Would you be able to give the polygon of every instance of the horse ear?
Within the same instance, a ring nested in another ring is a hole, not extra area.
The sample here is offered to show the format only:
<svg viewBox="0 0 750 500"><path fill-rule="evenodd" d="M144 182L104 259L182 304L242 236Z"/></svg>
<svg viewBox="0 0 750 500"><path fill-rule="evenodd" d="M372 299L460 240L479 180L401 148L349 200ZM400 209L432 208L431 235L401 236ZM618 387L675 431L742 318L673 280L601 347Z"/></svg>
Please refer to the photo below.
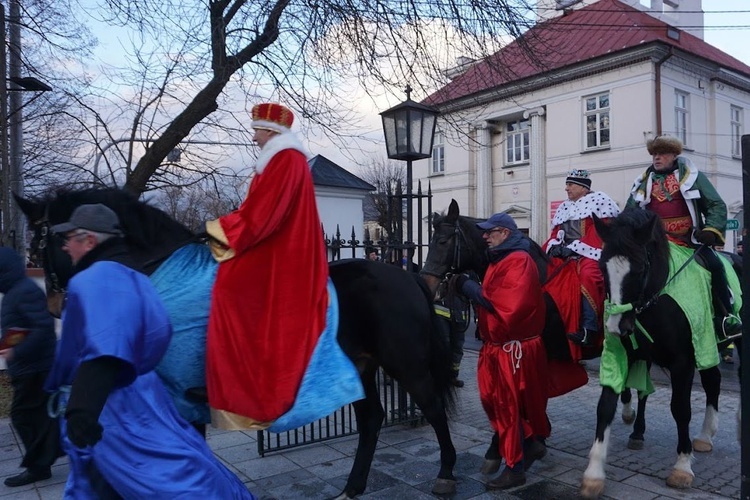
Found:
<svg viewBox="0 0 750 500"><path fill-rule="evenodd" d="M602 240L606 239L611 233L611 229L608 223L598 217L593 213L592 216L597 233Z"/></svg>
<svg viewBox="0 0 750 500"><path fill-rule="evenodd" d="M26 199L15 193L12 193L14 199L17 205L27 218L31 222L41 219L44 215L44 210L42 205L34 202L28 199Z"/></svg>
<svg viewBox="0 0 750 500"><path fill-rule="evenodd" d="M447 215L447 220L450 222L454 222L458 219L459 215L459 207L455 199L452 199L450 204L449 207Z"/></svg>

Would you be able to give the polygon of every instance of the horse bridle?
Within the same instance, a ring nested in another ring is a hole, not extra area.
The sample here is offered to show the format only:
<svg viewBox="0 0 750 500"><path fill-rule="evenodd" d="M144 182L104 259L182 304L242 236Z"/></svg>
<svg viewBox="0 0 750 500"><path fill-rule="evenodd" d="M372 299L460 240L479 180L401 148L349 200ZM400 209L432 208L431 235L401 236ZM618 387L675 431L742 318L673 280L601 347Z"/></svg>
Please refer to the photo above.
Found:
<svg viewBox="0 0 750 500"><path fill-rule="evenodd" d="M66 289L61 286L59 277L52 267L53 257L54 259L52 244L52 233L49 222L48 213L48 205L42 218L32 222L32 225L36 227L40 236L36 245L36 249L32 248L36 254L43 250L44 254L42 260L42 264L45 274L45 280L48 285L48 290L57 293L65 293Z"/></svg>
<svg viewBox="0 0 750 500"><path fill-rule="evenodd" d="M641 286L641 293L637 300L632 302L633 310L636 316L640 314L655 304L662 293L673 280L694 260L696 256L706 245L702 243L669 279L665 283L661 288L651 295L648 299L644 299L646 287L651 276L651 252L646 248L644 248L645 260L645 272L644 270Z"/></svg>

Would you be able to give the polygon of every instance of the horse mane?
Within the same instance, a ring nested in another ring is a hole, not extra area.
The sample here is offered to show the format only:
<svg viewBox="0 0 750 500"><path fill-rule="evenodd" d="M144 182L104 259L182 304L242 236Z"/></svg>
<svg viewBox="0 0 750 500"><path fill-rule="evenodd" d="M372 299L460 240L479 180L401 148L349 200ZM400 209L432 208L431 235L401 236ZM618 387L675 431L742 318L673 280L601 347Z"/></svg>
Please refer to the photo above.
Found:
<svg viewBox="0 0 750 500"><path fill-rule="evenodd" d="M486 252L486 244L482 236L483 231L477 227L477 223L483 222L485 219L476 218L462 215L458 215L457 220L459 227L463 233L470 252L473 257L474 266L473 270L482 278L489 264ZM526 235L525 237L530 243L529 253L537 265L540 278L543 282L546 280L549 258L539 244ZM445 220L449 217L444 212L440 214L435 213L433 216L433 227L436 231L440 224L453 224L452 220Z"/></svg>
<svg viewBox="0 0 750 500"><path fill-rule="evenodd" d="M135 196L121 189L113 188L92 188L94 189L75 190L61 189L32 201L46 205L49 222L55 224L67 221L76 207L85 204L101 203L109 207L117 214L129 244L141 249L168 248L173 249L194 239L196 235L189 229L169 216L158 208L140 200Z"/></svg>
<svg viewBox="0 0 750 500"><path fill-rule="evenodd" d="M602 236L604 243L604 252L609 255L621 255L636 262L643 262L650 259L652 269L651 282L648 288L659 289L665 284L668 275L670 250L667 235L659 216L654 212L635 207L628 207L615 218L608 221L609 230Z"/></svg>

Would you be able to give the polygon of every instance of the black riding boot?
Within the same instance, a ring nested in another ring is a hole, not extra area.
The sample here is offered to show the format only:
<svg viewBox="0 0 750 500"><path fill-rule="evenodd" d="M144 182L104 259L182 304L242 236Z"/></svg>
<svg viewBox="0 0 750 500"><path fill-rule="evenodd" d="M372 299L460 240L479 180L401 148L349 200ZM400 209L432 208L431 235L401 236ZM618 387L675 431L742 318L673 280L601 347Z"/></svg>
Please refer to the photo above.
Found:
<svg viewBox="0 0 750 500"><path fill-rule="evenodd" d="M732 313L733 309L731 294L724 267L718 255L709 247L704 246L700 251L700 255L703 259L706 267L711 274L711 287L712 295L715 311L715 324L716 332L720 339L730 338L741 335L742 329L742 324L740 319Z"/></svg>

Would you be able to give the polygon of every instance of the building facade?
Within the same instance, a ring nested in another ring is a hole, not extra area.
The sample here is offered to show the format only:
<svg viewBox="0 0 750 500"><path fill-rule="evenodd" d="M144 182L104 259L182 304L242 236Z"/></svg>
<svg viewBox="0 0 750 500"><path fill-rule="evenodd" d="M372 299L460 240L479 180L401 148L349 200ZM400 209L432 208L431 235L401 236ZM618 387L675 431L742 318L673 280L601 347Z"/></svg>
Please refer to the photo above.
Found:
<svg viewBox="0 0 750 500"><path fill-rule="evenodd" d="M424 101L441 110L432 159L414 163L414 179L431 182L434 208L442 210L455 198L463 214L483 218L500 211L509 212L538 243L547 238L554 209L565 199L565 178L570 169L590 170L594 189L606 192L623 207L635 178L651 163L644 143L658 134L677 136L685 143L685 154L713 182L729 207L729 218L741 218L742 201L740 140L750 106L750 67L703 41L701 28L687 33L676 26L702 26L701 0L652 0L648 8L636 0L608 0L573 2L538 0L540 23L523 35L524 43L512 42L490 58L467 65L465 71ZM742 229L727 235L727 248L732 248Z"/></svg>

